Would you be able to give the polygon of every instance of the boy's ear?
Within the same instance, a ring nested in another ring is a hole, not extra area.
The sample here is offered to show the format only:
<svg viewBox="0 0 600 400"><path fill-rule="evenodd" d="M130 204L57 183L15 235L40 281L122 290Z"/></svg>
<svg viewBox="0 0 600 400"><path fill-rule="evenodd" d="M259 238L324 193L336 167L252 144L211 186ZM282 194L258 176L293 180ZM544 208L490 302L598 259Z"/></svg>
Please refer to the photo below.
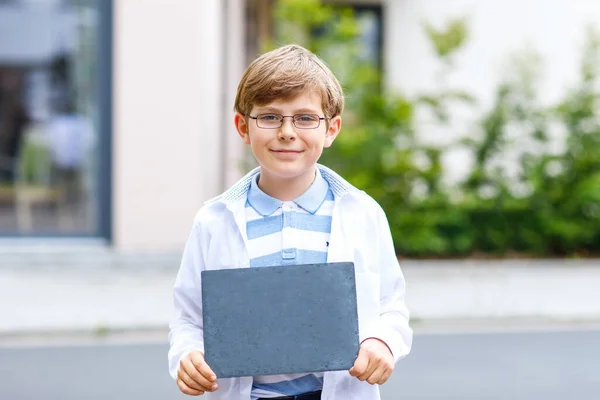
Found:
<svg viewBox="0 0 600 400"><path fill-rule="evenodd" d="M342 122L341 116L338 115L330 119L328 129L326 133L325 141L324 143L324 147L330 147L337 136L340 133Z"/></svg>
<svg viewBox="0 0 600 400"><path fill-rule="evenodd" d="M246 117L242 114L238 112L237 112L234 117L234 123L237 131L240 137L241 137L245 144L250 144L249 131Z"/></svg>

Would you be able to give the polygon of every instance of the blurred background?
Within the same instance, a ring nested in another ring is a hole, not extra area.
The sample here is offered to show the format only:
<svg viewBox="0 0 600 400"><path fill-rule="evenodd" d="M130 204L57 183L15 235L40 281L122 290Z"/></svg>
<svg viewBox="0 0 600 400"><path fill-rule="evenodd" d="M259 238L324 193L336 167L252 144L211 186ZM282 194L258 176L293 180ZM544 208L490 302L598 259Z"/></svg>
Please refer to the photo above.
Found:
<svg viewBox="0 0 600 400"><path fill-rule="evenodd" d="M258 55L285 43L299 43L322 56L342 83L346 97L342 134L320 160L375 198L385 209L407 283L407 300L416 334L413 353L400 363L390 383L382 387L382 399L594 399L600 387L597 363L600 351L600 3L593 0L79 0L0 0L0 399L181 398L166 372L166 332L171 313L170 291L196 210L246 173L256 163L234 131L232 108L238 82L246 66ZM43 375L30 385L31 373Z"/></svg>

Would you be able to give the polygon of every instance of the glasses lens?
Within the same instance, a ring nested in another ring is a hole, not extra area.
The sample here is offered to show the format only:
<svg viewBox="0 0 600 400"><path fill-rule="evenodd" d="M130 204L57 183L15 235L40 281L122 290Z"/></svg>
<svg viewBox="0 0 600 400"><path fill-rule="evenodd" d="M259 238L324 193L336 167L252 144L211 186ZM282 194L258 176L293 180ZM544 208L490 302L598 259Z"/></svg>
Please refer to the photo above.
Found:
<svg viewBox="0 0 600 400"><path fill-rule="evenodd" d="M259 127L264 128L277 128L281 126L281 116L280 116L276 114L262 114L257 116L257 122Z"/></svg>
<svg viewBox="0 0 600 400"><path fill-rule="evenodd" d="M310 114L300 114L294 116L294 122L297 127L303 129L311 129L315 128L319 126L320 120L318 115Z"/></svg>

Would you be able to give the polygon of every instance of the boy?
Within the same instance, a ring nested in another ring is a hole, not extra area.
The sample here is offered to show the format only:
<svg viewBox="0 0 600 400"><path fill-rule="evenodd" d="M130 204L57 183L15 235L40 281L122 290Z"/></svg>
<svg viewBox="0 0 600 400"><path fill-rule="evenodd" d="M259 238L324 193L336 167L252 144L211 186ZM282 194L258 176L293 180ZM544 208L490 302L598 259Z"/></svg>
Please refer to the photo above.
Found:
<svg viewBox="0 0 600 400"><path fill-rule="evenodd" d="M404 303L405 282L396 257L387 220L381 207L369 196L351 185L333 171L316 163L325 147L330 147L340 130L344 99L340 84L329 69L317 56L297 45L287 45L258 57L247 69L240 82L236 98L234 123L241 138L251 149L260 166L252 171L221 195L205 204L198 213L184 251L181 267L174 288L174 300L177 315L170 325L170 373L183 393L191 395L207 394L209 399L237 400L274 399L374 400L380 398L378 386L389 378L397 361L409 353L412 341L408 312ZM332 262L351 261L355 263L359 323L360 349L354 365L349 371L333 371L322 373L218 379L204 360L200 272L206 269L236 268Z"/></svg>

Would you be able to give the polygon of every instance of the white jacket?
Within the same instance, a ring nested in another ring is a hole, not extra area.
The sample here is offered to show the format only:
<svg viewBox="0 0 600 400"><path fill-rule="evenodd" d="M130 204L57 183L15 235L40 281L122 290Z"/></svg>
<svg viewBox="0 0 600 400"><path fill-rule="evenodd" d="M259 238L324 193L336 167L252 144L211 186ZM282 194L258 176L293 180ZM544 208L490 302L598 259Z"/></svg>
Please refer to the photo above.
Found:
<svg viewBox="0 0 600 400"><path fill-rule="evenodd" d="M351 261L355 263L360 342L370 337L379 338L389 346L396 362L408 354L412 343L412 331L409 325L409 314L404 302L405 281L397 260L387 220L381 207L368 195L354 187L330 169L317 165L323 176L328 182L335 198L327 262ZM196 216L191 233L185 247L181 265L174 287L174 303L176 315L170 325L169 338L170 342L169 361L170 374L175 380L181 357L194 350L204 351L200 271L210 269L239 268L250 266L246 247L247 237L246 233L245 202L251 179L259 173L258 167L252 171L221 195L205 203ZM359 380L345 371L333 371L324 373L323 400L380 400L379 387ZM207 400L250 400L252 377L236 378L218 379L219 389L215 392L205 394Z"/></svg>

